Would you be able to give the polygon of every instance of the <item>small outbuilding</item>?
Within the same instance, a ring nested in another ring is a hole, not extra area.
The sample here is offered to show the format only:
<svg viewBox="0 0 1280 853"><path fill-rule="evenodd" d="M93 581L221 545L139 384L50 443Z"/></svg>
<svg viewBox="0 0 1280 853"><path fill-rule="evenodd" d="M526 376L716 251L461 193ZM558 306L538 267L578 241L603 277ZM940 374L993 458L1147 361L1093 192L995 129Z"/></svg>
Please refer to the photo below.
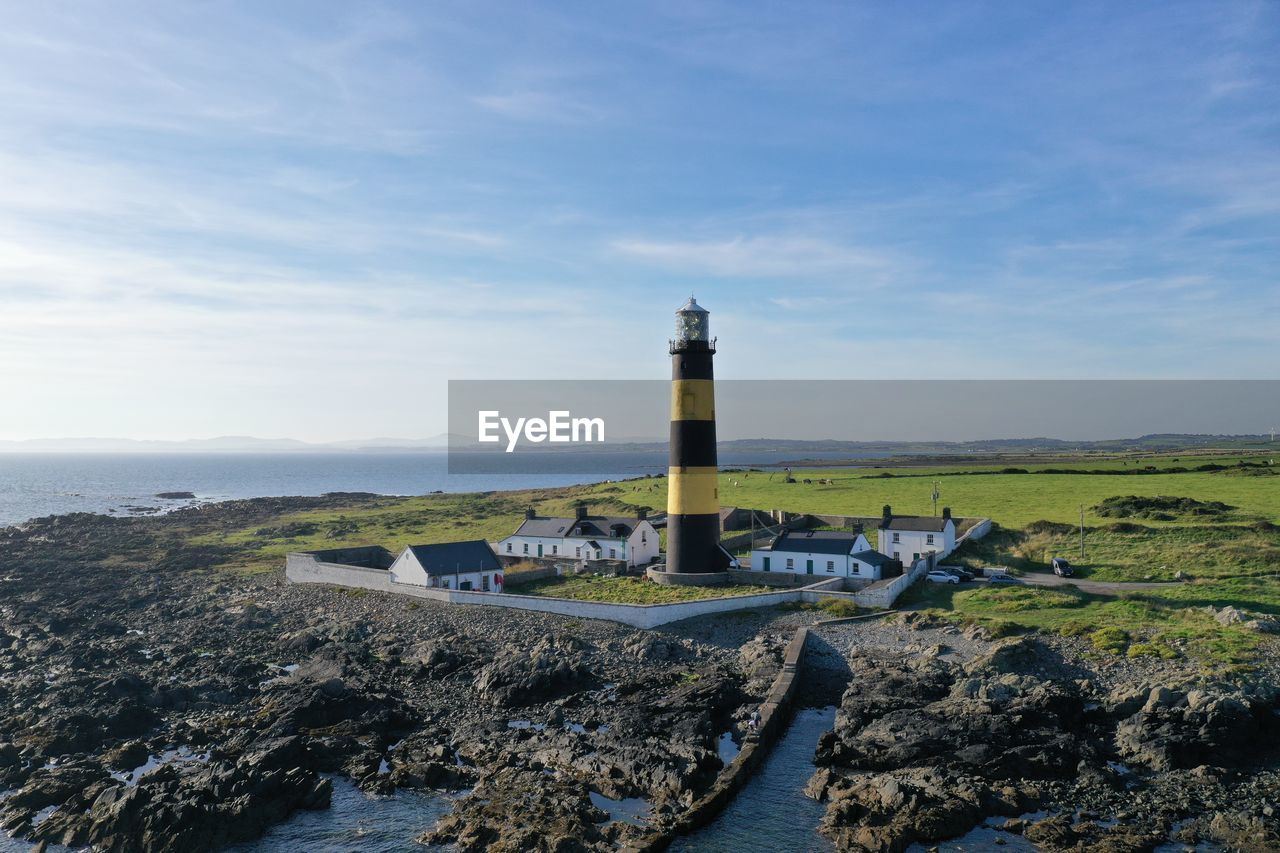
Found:
<svg viewBox="0 0 1280 853"><path fill-rule="evenodd" d="M492 548L485 540L466 541L409 546L396 559L390 568L392 582L436 588L492 592L501 592L503 584L502 566Z"/></svg>

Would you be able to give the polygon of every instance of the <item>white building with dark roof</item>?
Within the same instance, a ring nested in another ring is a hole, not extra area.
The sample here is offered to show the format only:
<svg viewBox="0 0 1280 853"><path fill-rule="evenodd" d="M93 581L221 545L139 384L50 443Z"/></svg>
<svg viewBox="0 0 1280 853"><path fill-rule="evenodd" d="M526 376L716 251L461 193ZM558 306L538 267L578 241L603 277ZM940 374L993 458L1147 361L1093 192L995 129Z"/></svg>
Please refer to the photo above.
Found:
<svg viewBox="0 0 1280 853"><path fill-rule="evenodd" d="M502 566L490 545L482 539L467 541L408 546L389 567L392 581L434 588L501 592L503 584Z"/></svg>
<svg viewBox="0 0 1280 853"><path fill-rule="evenodd" d="M877 580L897 571L897 564L889 557L872 549L866 537L860 533L836 531L790 531L785 529L765 546L752 550L751 571L812 575L816 578L833 576Z"/></svg>
<svg viewBox="0 0 1280 853"><path fill-rule="evenodd" d="M950 554L956 548L956 529L949 506L943 508L941 517L895 515L887 504L883 509L882 517L878 527L878 550L910 566L929 553L936 553L940 559Z"/></svg>
<svg viewBox="0 0 1280 853"><path fill-rule="evenodd" d="M561 559L583 561L609 560L622 561L628 566L646 566L660 555L658 532L647 518L645 510L639 510L637 517L589 516L587 507L579 506L575 517L540 517L532 510L528 510L524 521L514 534L499 541L497 551L499 557L508 562L530 559Z"/></svg>

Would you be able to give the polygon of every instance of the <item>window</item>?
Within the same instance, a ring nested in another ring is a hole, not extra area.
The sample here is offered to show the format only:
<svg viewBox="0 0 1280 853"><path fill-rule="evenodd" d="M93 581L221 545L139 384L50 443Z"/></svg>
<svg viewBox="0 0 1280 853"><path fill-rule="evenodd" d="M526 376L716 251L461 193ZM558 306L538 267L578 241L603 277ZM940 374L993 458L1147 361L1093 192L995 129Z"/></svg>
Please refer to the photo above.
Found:
<svg viewBox="0 0 1280 853"><path fill-rule="evenodd" d="M642 535L641 540L642 544L646 544L647 542L647 532L643 531L642 530Z"/></svg>
<svg viewBox="0 0 1280 853"><path fill-rule="evenodd" d="M786 568L791 571L794 567L794 558L786 558Z"/></svg>
<svg viewBox="0 0 1280 853"><path fill-rule="evenodd" d="M508 542L506 545L506 550L508 553L512 552L513 548L513 547L512 543Z"/></svg>
<svg viewBox="0 0 1280 853"><path fill-rule="evenodd" d="M581 548L580 546L575 548L575 557L581 558Z"/></svg>
<svg viewBox="0 0 1280 853"><path fill-rule="evenodd" d="M558 545L552 545L551 549L551 553L554 555L558 554Z"/></svg>
<svg viewBox="0 0 1280 853"><path fill-rule="evenodd" d="M827 565L826 570L829 573L834 573L835 569L835 565L834 561L827 561Z"/></svg>
<svg viewBox="0 0 1280 853"><path fill-rule="evenodd" d="M927 544L934 544L934 535L932 534L928 534L927 537Z"/></svg>
<svg viewBox="0 0 1280 853"><path fill-rule="evenodd" d="M482 576L482 591L486 592L490 591L490 575L486 574Z"/></svg>
<svg viewBox="0 0 1280 853"><path fill-rule="evenodd" d="M444 589L449 589L451 581L447 578L442 580L441 584Z"/></svg>
<svg viewBox="0 0 1280 853"><path fill-rule="evenodd" d="M527 555L529 552L529 545L530 544L526 543L523 546L523 553Z"/></svg>
<svg viewBox="0 0 1280 853"><path fill-rule="evenodd" d="M609 552L610 556L610 559L615 559L616 557L616 549L612 548L611 548Z"/></svg>
<svg viewBox="0 0 1280 853"><path fill-rule="evenodd" d="M900 533L894 532L892 540L895 544L900 542Z"/></svg>
<svg viewBox="0 0 1280 853"><path fill-rule="evenodd" d="M894 560L895 559L900 559L900 552L896 550L893 553Z"/></svg>

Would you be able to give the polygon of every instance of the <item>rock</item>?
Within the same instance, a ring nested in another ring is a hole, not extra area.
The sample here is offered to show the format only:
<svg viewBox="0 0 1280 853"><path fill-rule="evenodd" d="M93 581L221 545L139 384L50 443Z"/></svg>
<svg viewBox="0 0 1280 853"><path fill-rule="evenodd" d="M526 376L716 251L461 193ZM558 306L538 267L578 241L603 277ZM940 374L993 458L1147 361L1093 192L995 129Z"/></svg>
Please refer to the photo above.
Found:
<svg viewBox="0 0 1280 853"><path fill-rule="evenodd" d="M1232 606L1228 606L1214 612L1213 614L1216 621L1223 626L1229 626L1250 620L1248 614L1241 610ZM1210 610L1214 610L1211 606Z"/></svg>

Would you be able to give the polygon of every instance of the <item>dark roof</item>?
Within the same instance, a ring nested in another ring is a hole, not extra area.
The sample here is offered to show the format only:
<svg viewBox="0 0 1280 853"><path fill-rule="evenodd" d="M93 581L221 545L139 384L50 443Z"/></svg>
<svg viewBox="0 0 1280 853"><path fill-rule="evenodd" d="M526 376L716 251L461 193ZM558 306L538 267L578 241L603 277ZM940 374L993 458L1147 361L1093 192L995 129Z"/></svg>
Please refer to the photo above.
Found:
<svg viewBox="0 0 1280 853"><path fill-rule="evenodd" d="M407 550L411 551L428 575L443 575L457 572L494 571L502 568L490 545L485 540L471 540L467 541L409 546Z"/></svg>
<svg viewBox="0 0 1280 853"><path fill-rule="evenodd" d="M869 550L853 554L852 558L869 565L874 566L880 566L894 561L893 558L874 550Z"/></svg>
<svg viewBox="0 0 1280 853"><path fill-rule="evenodd" d="M859 534L839 531L788 531L777 536L769 546L769 550L777 552L808 553L817 553L839 555L847 555L852 551Z"/></svg>
<svg viewBox="0 0 1280 853"><path fill-rule="evenodd" d="M946 523L953 520L939 517L905 516L895 515L886 520L882 519L878 527L882 529L906 531L924 531L941 532L945 530Z"/></svg>
<svg viewBox="0 0 1280 853"><path fill-rule="evenodd" d="M557 538L576 537L628 538L642 520L631 517L617 517L589 516L583 519L551 517L537 517L530 519L525 519L514 535L536 536Z"/></svg>

